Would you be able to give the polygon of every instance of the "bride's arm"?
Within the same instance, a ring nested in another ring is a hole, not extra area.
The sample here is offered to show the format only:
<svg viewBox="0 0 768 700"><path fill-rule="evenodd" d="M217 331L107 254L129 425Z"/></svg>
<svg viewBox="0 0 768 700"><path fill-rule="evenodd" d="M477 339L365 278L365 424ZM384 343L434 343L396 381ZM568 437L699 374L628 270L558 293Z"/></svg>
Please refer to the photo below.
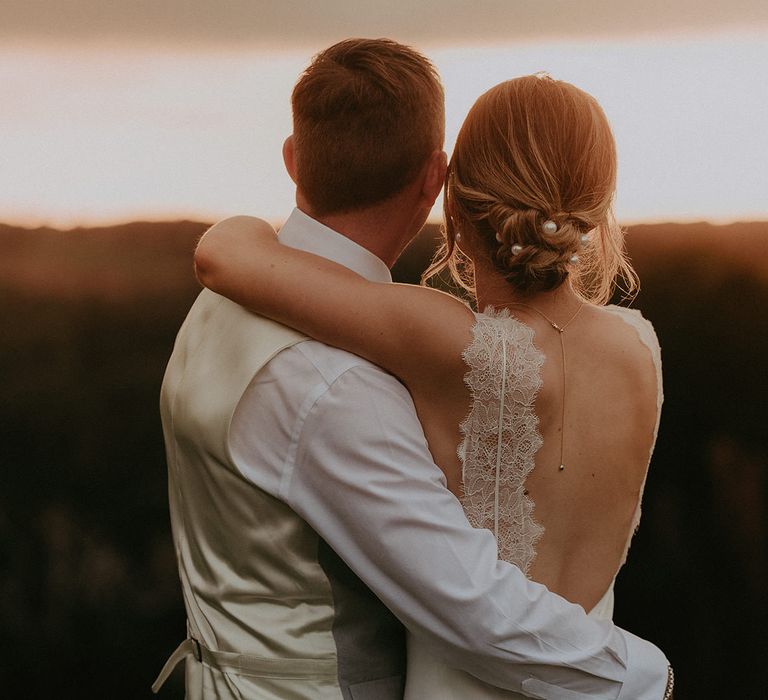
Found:
<svg viewBox="0 0 768 700"><path fill-rule="evenodd" d="M396 375L410 387L431 383L462 366L461 352L469 344L474 317L463 303L443 292L413 285L374 283L338 264L318 256L281 245L271 225L253 217L240 216L227 219L213 226L202 238L195 254L196 274L203 285L260 314L292 327L325 343L342 348L366 358Z"/></svg>

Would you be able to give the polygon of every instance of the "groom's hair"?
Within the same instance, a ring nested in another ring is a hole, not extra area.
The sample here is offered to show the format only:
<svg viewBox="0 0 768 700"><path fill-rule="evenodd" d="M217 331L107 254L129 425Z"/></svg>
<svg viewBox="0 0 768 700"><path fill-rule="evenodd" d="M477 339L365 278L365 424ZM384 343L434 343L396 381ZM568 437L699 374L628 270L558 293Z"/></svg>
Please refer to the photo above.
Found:
<svg viewBox="0 0 768 700"><path fill-rule="evenodd" d="M292 94L295 166L297 183L316 216L360 209L387 200L411 183L431 153L442 148L444 137L444 93L438 74L429 60L411 48L387 39L347 39L317 54L299 79Z"/></svg>

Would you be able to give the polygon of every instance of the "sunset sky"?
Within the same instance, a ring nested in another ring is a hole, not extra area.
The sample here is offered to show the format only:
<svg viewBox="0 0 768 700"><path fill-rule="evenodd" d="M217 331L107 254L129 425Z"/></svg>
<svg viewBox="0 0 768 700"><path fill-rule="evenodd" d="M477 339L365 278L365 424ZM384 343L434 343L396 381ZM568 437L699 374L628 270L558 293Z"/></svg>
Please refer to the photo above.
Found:
<svg viewBox="0 0 768 700"><path fill-rule="evenodd" d="M762 0L647 2L507 0L396 2L289 2L174 0L3 0L0 11L0 221L30 225L70 226L137 219L193 218L210 221L237 213L254 213L279 222L293 206L292 186L282 167L279 148L290 131L289 95L295 79L316 51L346 36L387 36L416 46L436 62L446 86L449 152L462 118L478 94L504 79L541 70L582 87L598 98L613 124L621 159L617 211L622 221L701 220L725 221L768 218L768 4Z"/></svg>

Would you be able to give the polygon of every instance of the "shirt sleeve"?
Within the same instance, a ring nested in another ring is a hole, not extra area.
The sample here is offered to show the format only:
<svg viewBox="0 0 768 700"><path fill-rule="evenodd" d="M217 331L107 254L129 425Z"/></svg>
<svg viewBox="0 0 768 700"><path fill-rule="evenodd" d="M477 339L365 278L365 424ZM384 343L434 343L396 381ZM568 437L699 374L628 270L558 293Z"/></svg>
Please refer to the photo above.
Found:
<svg viewBox="0 0 768 700"><path fill-rule="evenodd" d="M450 665L460 668L488 683L533 697L572 700L583 698L658 700L664 695L668 661L656 647L607 622L590 619L582 609L526 578L517 567L498 560L495 539L490 531L472 528L432 459L409 393L398 381L380 369L368 365L349 368L326 389L310 399L299 417L298 438L280 487L280 496L320 534L414 635L426 640Z"/></svg>

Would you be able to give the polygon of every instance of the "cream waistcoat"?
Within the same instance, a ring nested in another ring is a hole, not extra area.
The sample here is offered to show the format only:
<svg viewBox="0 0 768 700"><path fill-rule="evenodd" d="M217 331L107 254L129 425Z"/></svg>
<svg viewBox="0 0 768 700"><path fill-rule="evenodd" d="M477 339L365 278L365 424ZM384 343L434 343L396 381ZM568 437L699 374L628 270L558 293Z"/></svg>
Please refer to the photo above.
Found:
<svg viewBox="0 0 768 700"><path fill-rule="evenodd" d="M170 513L191 642L184 644L174 660L187 657L187 698L351 699L390 700L402 697L402 649L392 649L392 675L349 685L339 678L339 630L335 629L341 608L365 607L359 624L369 624L378 614L386 626L388 613L369 592L348 594L350 586L336 587L333 580L355 578L309 525L285 504L247 481L234 465L228 443L230 423L242 395L261 368L280 351L306 339L296 332L251 314L226 299L204 289L180 330L163 383L161 409L168 461ZM372 600L350 600L368 594Z"/></svg>

